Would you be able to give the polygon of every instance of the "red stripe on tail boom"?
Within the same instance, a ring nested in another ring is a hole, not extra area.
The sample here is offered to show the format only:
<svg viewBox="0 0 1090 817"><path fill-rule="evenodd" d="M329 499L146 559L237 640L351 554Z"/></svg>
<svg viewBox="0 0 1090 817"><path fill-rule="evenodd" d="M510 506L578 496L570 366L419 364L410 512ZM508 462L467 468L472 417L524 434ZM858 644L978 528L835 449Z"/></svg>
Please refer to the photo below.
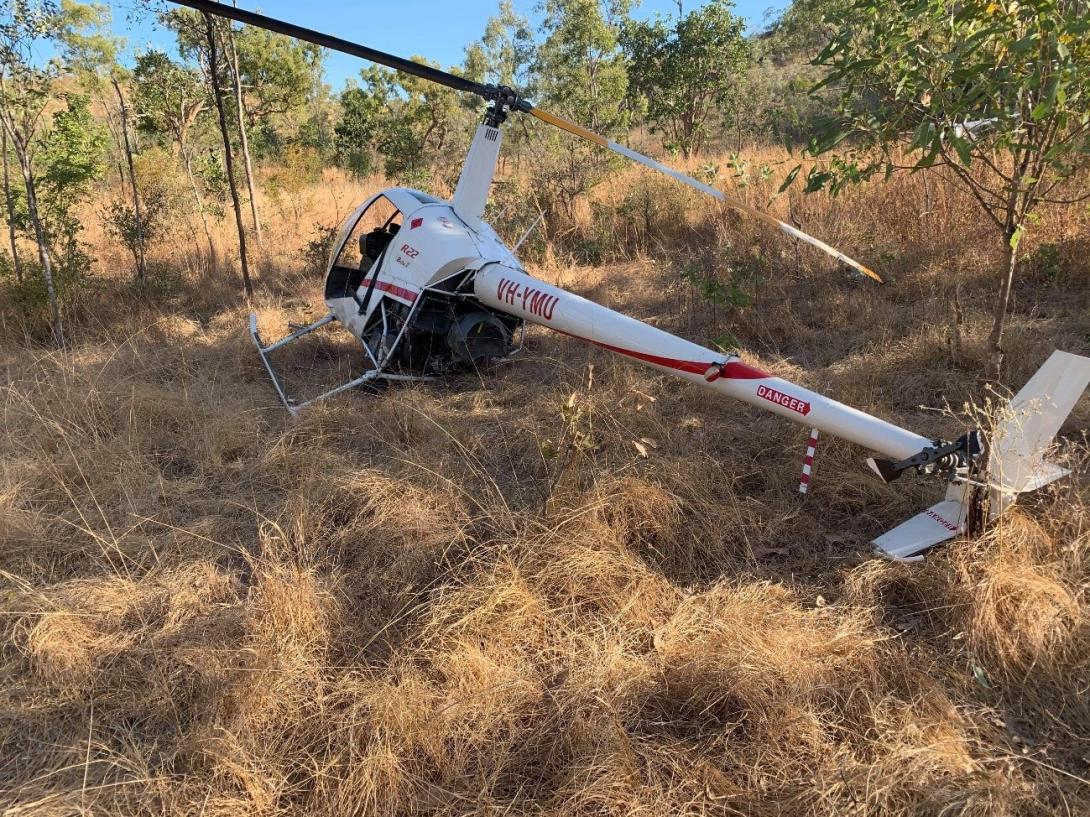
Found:
<svg viewBox="0 0 1090 817"><path fill-rule="evenodd" d="M604 349L648 363L684 372L705 375L711 367L721 366L719 361L692 361L670 358L632 350L593 340L570 333L557 330L569 336L592 344ZM720 376L732 379L758 379L772 377L769 374L743 363L730 361L721 367Z"/></svg>

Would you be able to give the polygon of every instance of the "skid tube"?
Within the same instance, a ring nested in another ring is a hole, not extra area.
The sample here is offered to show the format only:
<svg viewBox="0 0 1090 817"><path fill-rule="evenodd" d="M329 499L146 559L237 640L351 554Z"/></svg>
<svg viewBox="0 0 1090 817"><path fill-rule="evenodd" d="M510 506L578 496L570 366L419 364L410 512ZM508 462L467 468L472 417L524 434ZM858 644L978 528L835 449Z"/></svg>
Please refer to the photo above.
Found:
<svg viewBox="0 0 1090 817"><path fill-rule="evenodd" d="M299 402L288 395L281 379L268 356L272 352L291 343L336 320L332 312L312 323L271 344L265 345L260 336L257 326L257 315L251 312L249 319L249 332L263 363L284 406L292 416L297 416L301 410L315 403L345 391L376 380L395 381L411 381L422 379L411 375L402 375L383 371L378 368L372 368L355 378L303 402Z"/></svg>

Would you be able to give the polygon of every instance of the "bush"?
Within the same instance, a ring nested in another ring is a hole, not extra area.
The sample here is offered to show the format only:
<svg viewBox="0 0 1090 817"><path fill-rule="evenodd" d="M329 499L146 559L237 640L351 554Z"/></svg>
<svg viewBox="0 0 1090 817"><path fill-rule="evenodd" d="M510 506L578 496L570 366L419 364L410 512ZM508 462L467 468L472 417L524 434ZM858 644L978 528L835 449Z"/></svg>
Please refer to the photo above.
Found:
<svg viewBox="0 0 1090 817"><path fill-rule="evenodd" d="M320 275L325 272L333 246L338 234L339 226L329 226L320 222L314 222L314 235L300 252L300 256L304 263L306 273Z"/></svg>

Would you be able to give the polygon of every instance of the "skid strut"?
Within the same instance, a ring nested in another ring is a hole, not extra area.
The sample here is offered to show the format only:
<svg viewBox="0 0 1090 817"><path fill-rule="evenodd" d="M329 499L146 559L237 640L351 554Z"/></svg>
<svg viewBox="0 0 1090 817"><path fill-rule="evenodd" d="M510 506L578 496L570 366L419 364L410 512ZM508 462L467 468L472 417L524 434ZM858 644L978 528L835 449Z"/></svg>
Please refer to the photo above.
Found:
<svg viewBox="0 0 1090 817"><path fill-rule="evenodd" d="M301 328L280 340L266 346L261 339L257 326L257 315L252 312L249 317L249 331L265 367L281 400L289 412L294 415L304 404L296 405L295 401L288 397L280 379L268 357L269 353L298 339L335 320L335 316L331 312L319 320Z"/></svg>
<svg viewBox="0 0 1090 817"><path fill-rule="evenodd" d="M268 355L272 352L336 320L335 314L330 313L315 322L300 328L289 335L269 345L264 345L257 327L257 316L252 312L249 318L249 331L264 365L285 408L294 416L302 409L318 401L375 380L398 381L426 380L431 378L385 372L378 368L372 368L355 378L306 401L299 402L288 396L283 384Z"/></svg>

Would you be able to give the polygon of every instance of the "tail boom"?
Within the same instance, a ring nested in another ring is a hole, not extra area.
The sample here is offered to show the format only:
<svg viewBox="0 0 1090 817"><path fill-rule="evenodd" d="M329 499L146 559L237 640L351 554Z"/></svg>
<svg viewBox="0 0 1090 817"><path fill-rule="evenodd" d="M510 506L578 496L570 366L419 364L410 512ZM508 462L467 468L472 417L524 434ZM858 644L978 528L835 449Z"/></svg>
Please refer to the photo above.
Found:
<svg viewBox="0 0 1090 817"><path fill-rule="evenodd" d="M474 278L475 297L493 308L590 343L799 423L856 443L895 459L905 459L933 444L932 440L743 363L737 355L725 354L695 344L566 291L533 278L520 270L494 263L481 269Z"/></svg>
<svg viewBox="0 0 1090 817"><path fill-rule="evenodd" d="M871 463L886 482L897 476L892 470L916 467L945 474L950 478L946 499L873 540L878 551L891 558L913 560L920 552L977 527L979 501L979 448L975 431L955 443L944 443L925 437L743 363L738 356L708 349L534 278L520 270L494 262L481 268L473 278L474 294L484 305L595 345L809 427L851 441L895 461ZM1022 493L1042 486L1068 473L1065 469L1043 460L1048 446L1090 380L1090 359L1056 351L1014 399L992 436L986 481L991 520L1001 513Z"/></svg>

